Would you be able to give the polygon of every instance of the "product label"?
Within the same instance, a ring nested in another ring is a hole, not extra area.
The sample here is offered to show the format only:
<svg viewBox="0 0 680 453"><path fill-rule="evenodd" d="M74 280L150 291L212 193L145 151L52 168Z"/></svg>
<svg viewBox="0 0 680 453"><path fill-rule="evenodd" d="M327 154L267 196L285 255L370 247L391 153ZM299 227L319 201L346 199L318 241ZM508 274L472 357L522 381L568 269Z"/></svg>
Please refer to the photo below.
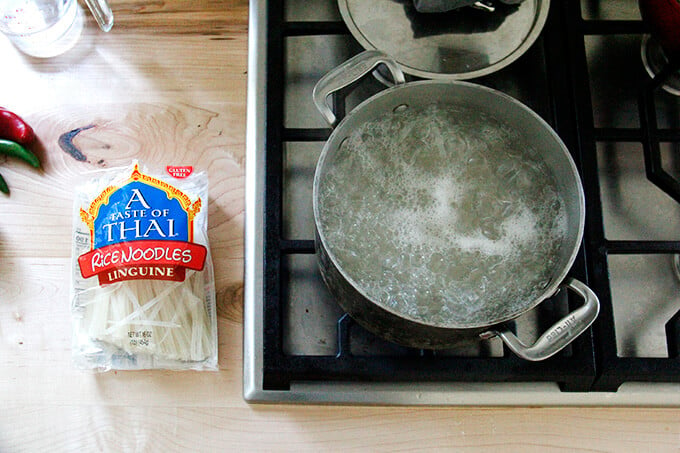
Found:
<svg viewBox="0 0 680 453"><path fill-rule="evenodd" d="M186 194L170 184L142 173L136 165L130 178L119 186L109 186L94 199L87 210L81 209L80 216L90 229L90 251L78 257L81 274L85 279L97 275L100 285L124 280L147 279L184 281L186 269L202 270L205 262L207 251L203 245L193 243L193 219L202 207L200 198L193 202Z"/></svg>
<svg viewBox="0 0 680 453"><path fill-rule="evenodd" d="M193 166L167 166L166 169L169 175L179 179L183 179L189 176L193 171Z"/></svg>

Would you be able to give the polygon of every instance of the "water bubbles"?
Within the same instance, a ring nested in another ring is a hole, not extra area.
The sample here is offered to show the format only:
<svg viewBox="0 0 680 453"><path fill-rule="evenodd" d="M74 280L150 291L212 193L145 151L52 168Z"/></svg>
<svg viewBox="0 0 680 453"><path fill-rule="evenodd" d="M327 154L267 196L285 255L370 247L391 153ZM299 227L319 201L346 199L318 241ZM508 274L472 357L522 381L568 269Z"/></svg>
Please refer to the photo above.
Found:
<svg viewBox="0 0 680 453"><path fill-rule="evenodd" d="M400 109L378 120L367 123L345 140L338 151L327 159L326 173L319 182L319 227L329 250L343 269L371 299L411 318L441 325L463 325L486 316L504 316L538 295L549 281L567 231L567 217L565 205L556 188L554 178L538 152L518 134L490 115L464 108L433 105L424 109Z"/></svg>

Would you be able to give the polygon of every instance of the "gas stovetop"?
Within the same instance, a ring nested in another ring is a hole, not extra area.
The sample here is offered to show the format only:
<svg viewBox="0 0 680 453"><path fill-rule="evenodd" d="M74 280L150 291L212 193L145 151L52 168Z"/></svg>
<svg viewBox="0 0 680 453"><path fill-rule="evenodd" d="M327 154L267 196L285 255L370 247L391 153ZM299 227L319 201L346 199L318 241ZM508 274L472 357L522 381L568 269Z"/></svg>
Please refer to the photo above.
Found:
<svg viewBox="0 0 680 453"><path fill-rule="evenodd" d="M601 312L593 327L558 355L543 362L527 362L511 354L497 338L448 351L415 350L391 344L365 331L344 314L323 283L316 264L312 207L312 180L318 157L331 131L312 103L312 88L325 73L363 50L342 20L335 0L270 2L251 0L247 150L244 345L244 397L251 402L329 402L375 404L484 405L680 405L680 284L677 255L680 251L680 98L672 94L678 73L671 71L652 81L645 67L665 68L665 62L651 62L654 52L634 1L552 1L542 34L522 56L500 70L469 80L500 90L522 101L545 119L563 139L580 170L586 197L586 229L583 245L570 274L588 284L600 298ZM529 340L581 303L561 292L515 322L518 336ZM346 96L335 98L335 112L340 116L385 86L370 76Z"/></svg>

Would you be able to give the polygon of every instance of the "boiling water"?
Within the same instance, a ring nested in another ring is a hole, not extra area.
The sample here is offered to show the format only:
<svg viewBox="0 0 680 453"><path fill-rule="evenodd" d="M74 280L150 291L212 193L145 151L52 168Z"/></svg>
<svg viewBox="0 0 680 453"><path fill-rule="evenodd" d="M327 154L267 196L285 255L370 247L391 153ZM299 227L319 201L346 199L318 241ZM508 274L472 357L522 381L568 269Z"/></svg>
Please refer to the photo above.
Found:
<svg viewBox="0 0 680 453"><path fill-rule="evenodd" d="M336 262L369 298L412 319L453 327L512 316L541 294L549 283L567 231L567 216L564 202L557 190L554 177L538 152L522 140L520 135L489 115L466 108L433 105L423 110L406 109L365 124L346 140L332 159L325 161L326 174L319 182L318 228Z"/></svg>

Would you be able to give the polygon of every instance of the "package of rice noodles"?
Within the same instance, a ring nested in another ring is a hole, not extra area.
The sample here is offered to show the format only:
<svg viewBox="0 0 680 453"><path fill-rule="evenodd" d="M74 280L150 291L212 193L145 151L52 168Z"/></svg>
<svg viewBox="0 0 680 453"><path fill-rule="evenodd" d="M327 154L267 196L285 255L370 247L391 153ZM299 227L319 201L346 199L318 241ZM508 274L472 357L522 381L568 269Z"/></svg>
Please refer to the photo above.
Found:
<svg viewBox="0 0 680 453"><path fill-rule="evenodd" d="M217 370L217 335L214 278L207 234L208 181L205 172L194 172L192 167L167 167L162 171L151 172L136 162L127 167L96 172L90 181L77 188L74 205L71 290L73 323L73 356L76 367L103 371L114 369L174 369Z"/></svg>

